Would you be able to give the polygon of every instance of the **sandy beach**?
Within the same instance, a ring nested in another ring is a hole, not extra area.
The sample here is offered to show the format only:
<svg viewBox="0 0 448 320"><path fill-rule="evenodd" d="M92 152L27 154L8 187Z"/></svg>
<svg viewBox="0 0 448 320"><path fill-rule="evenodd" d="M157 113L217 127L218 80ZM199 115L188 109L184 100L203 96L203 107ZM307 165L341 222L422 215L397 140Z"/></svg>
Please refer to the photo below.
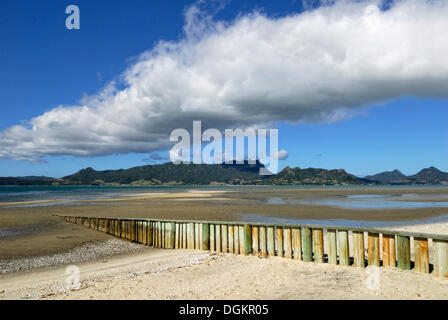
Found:
<svg viewBox="0 0 448 320"><path fill-rule="evenodd" d="M380 270L381 285L379 290L373 291L365 285L370 273L365 269L304 262L274 257L263 259L253 256L238 256L200 251L155 249L132 243L77 225L67 223L54 215L67 215L175 219L234 221L254 217L270 219L310 219L326 221L326 219L346 219L366 222L373 221L384 221L384 229L448 234L448 221L421 223L447 215L448 209L441 207L394 209L346 209L335 206L314 204L302 205L287 203L266 204L267 197L300 199L342 197L349 195L376 194L400 195L404 191L399 189L385 189L270 190L250 188L236 192L206 191L136 194L117 199L78 202L77 204L22 207L0 205L0 230L17 233L0 237L0 299L448 299L448 280L413 272L386 268ZM418 189L405 192L415 194L419 201L442 201L448 193L447 189ZM67 290L65 269L69 265L79 266L81 285L79 290Z"/></svg>
<svg viewBox="0 0 448 320"><path fill-rule="evenodd" d="M56 267L49 270L15 274L8 277L0 277L0 299L186 299L190 300L213 299L448 299L448 280L409 271L404 271L388 268L379 268L379 288L372 289L366 284L371 273L365 269L297 261L277 257L265 258L227 254L219 254L202 251L153 249L147 248L137 253L106 258L96 261L77 264L80 271L80 289L71 289L66 286L66 277L65 266Z"/></svg>

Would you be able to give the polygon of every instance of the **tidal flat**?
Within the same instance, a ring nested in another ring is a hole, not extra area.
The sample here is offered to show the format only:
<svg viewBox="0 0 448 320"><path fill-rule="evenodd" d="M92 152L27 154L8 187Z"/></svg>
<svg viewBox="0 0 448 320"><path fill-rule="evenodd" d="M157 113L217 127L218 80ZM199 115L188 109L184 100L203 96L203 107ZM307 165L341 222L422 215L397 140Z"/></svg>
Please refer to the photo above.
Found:
<svg viewBox="0 0 448 320"><path fill-rule="evenodd" d="M448 222L448 188L438 187L404 187L298 188L275 188L250 186L234 188L192 188L170 189L168 193L163 190L157 192L130 194L117 198L108 199L67 201L59 202L53 198L51 202L27 203L8 203L0 204L0 262L10 260L59 254L87 244L99 244L111 240L112 236L67 223L55 215L64 215L98 217L118 217L224 221L288 221L297 223L311 221L315 223L369 226L381 226L394 228L410 225L434 224ZM443 228L434 231L444 232ZM359 206L360 202L369 204ZM377 208L374 203L380 203Z"/></svg>

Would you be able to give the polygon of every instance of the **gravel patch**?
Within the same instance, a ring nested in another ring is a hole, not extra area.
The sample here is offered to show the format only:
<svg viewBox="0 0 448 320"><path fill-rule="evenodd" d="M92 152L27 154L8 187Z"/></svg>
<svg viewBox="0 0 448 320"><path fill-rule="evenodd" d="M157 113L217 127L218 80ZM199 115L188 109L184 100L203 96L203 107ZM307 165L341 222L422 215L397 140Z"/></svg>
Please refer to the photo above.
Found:
<svg viewBox="0 0 448 320"><path fill-rule="evenodd" d="M0 274L4 274L14 272L47 267L63 264L69 264L103 258L121 254L135 252L144 249L144 245L133 243L118 239L113 239L105 241L85 244L65 252L49 255L25 258L6 260L0 260Z"/></svg>

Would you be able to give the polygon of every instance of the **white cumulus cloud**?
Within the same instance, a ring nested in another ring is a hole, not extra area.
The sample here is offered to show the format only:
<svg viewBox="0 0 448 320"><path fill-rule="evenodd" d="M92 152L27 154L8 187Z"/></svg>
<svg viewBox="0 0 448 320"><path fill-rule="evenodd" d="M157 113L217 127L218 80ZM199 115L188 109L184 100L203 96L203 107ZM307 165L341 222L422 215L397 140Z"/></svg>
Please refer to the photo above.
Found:
<svg viewBox="0 0 448 320"><path fill-rule="evenodd" d="M186 11L185 36L177 42L161 42L154 48L142 55L138 62L123 73L124 89L117 89L112 82L105 90L75 106L62 105L28 121L26 125L13 126L0 132L0 158L7 158L38 161L45 155L91 156L133 152L146 153L170 147L169 134L175 127L191 130L192 120L201 120L204 126L218 129L268 125L280 121L297 123L319 121L336 121L357 108L407 95L426 97L446 98L448 94L448 36L448 7L445 1L402 0L384 12L379 9L380 1L340 1L298 14L273 18L257 12L240 16L232 22L215 21L196 4Z"/></svg>

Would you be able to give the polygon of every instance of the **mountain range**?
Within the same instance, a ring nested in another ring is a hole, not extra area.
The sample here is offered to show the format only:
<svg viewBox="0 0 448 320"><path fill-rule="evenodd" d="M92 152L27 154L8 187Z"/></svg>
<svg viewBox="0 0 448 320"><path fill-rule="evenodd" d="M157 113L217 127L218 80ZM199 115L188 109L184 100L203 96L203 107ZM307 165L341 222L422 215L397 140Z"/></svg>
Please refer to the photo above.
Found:
<svg viewBox="0 0 448 320"><path fill-rule="evenodd" d="M183 164L175 165L169 162L161 164L140 166L127 169L97 171L92 168L87 168L62 178L54 178L39 176L15 177L0 177L0 185L218 185L222 184L239 185L361 185L378 184L401 185L432 184L441 184L448 185L448 173L441 171L434 167L425 168L414 175L407 176L396 170L376 174L361 178L349 173L342 169L329 170L325 169L310 168L302 169L298 167L291 168L287 166L277 174L265 176L259 175L259 169L265 166L258 162L254 164L245 163L241 164Z"/></svg>

